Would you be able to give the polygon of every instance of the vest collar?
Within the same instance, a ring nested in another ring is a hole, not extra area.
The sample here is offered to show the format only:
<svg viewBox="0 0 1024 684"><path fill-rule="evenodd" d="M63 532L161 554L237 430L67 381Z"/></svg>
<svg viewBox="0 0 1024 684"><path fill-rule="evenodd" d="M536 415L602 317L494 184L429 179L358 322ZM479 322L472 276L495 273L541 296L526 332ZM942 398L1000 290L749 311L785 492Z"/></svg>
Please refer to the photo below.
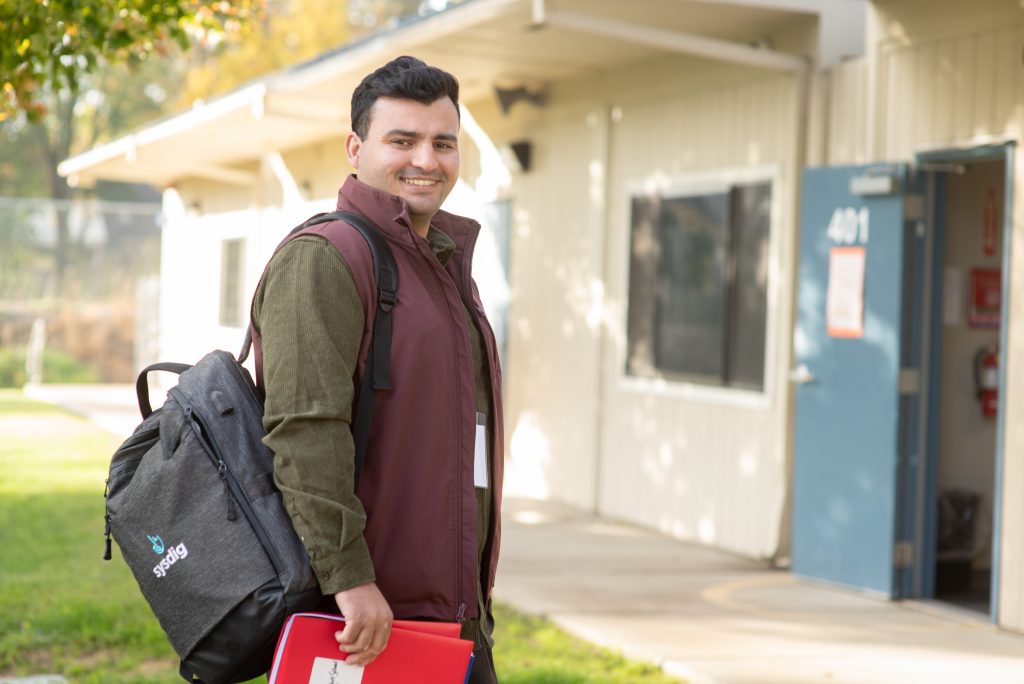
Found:
<svg viewBox="0 0 1024 684"><path fill-rule="evenodd" d="M401 198L366 184L352 174L346 180L338 192L337 209L354 211L366 217L384 233L406 242L411 242L419 237L413 228L407 205ZM432 219L431 224L451 238L455 244L457 252L472 249L480 229L479 223L471 219L439 210Z"/></svg>

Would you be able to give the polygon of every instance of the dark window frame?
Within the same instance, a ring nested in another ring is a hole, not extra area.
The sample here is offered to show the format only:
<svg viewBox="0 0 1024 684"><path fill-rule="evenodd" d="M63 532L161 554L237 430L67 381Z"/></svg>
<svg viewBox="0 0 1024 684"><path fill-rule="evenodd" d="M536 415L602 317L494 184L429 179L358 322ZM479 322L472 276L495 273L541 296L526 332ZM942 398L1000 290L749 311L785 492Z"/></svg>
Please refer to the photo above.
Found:
<svg viewBox="0 0 1024 684"><path fill-rule="evenodd" d="M772 174L730 174L718 181L700 179L650 191L647 187L628 193L628 262L626 336L624 371L627 377L660 380L719 389L765 393L769 383L771 258L776 226L777 181ZM690 342L694 351L688 354L685 348Z"/></svg>

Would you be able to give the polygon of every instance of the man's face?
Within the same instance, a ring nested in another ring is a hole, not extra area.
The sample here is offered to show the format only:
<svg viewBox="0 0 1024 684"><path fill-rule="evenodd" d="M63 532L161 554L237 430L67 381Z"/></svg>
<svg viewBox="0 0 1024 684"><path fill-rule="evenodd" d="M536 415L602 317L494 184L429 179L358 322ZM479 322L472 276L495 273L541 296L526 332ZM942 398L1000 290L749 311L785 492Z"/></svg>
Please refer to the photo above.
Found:
<svg viewBox="0 0 1024 684"><path fill-rule="evenodd" d="M360 181L402 198L407 203L416 231L425 237L430 221L452 189L458 177L460 161L458 145L459 118L457 109L449 97L443 97L426 106L412 99L378 98L370 110L370 124L364 141L351 132L346 141L348 159Z"/></svg>

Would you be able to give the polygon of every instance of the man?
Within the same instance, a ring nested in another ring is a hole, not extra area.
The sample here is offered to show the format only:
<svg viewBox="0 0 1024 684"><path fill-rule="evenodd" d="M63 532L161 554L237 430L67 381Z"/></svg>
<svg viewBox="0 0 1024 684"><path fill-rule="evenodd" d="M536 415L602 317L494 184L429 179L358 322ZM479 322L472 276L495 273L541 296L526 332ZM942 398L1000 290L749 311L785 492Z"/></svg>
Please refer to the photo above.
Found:
<svg viewBox="0 0 1024 684"><path fill-rule="evenodd" d="M368 665L386 646L393 618L460 621L464 638L474 640L475 661L469 682L497 682L491 655L492 620L489 607L498 554L502 465L501 381L494 338L469 272L479 224L439 210L460 175L458 85L454 76L411 57L399 57L366 77L352 94L352 131L346 139L347 159L356 172L339 191L338 209L358 212L375 225L393 251L399 271L398 301L392 312L391 390L377 393L367 453L358 483L353 478L352 403L373 399L353 396L361 385L377 298L368 246L354 229L336 222L291 238L274 256L253 300L253 325L262 346L267 444L275 453L275 479L325 595L332 596L347 625L336 635L351 664Z"/></svg>

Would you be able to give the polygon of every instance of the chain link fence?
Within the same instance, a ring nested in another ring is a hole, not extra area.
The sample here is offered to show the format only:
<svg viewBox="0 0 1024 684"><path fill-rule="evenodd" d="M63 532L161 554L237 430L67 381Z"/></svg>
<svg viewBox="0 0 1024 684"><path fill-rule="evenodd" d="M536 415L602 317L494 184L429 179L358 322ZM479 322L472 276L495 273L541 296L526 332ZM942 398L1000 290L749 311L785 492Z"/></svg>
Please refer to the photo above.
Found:
<svg viewBox="0 0 1024 684"><path fill-rule="evenodd" d="M152 361L157 354L161 212L159 204L0 197L0 386L20 386L31 379L46 382L90 381L107 382L132 382L138 368Z"/></svg>

